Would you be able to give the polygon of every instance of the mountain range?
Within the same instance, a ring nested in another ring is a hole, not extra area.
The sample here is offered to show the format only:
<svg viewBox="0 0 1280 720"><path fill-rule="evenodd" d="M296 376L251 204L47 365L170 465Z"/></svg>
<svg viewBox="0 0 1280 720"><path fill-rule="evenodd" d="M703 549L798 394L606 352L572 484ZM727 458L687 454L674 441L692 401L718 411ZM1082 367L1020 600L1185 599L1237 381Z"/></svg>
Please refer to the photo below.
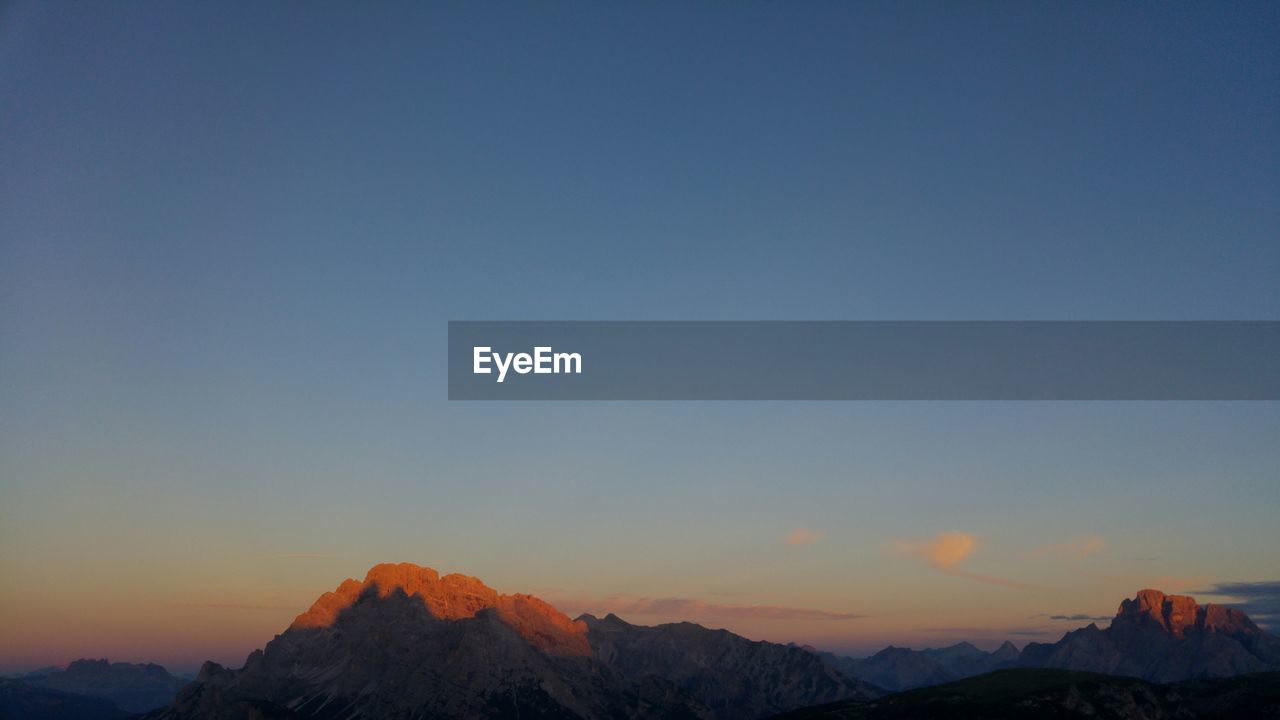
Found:
<svg viewBox="0 0 1280 720"><path fill-rule="evenodd" d="M238 717L385 718L486 717L665 718L737 718L764 717L795 708L843 699L870 699L884 694L880 689L841 674L809 651L777 644L751 641L734 634L685 623L652 627L633 626L615 617L570 619L545 602L528 595L504 595L465 575L445 575L407 563L374 566L363 581L347 580L333 592L325 593L283 633L249 656L243 669L233 671L207 662L196 682L184 689L171 706L148 717L169 720Z"/></svg>
<svg viewBox="0 0 1280 720"><path fill-rule="evenodd" d="M1273 720L1280 716L1280 671L1231 677L1193 680L1165 685L1155 684L1136 678L1066 670L1025 668L1001 670L933 687L915 689L868 702L846 701L808 708L776 716L774 720L1024 720L1031 718L1038 720Z"/></svg>
<svg viewBox="0 0 1280 720"><path fill-rule="evenodd" d="M787 712L829 713L796 717L940 717L937 707L971 707L974 717L1003 717L992 707L1041 707L1046 717L1077 717L1083 708L1107 718L1111 708L1128 708L1138 717L1211 717L1222 708L1269 707L1278 674L1230 685L1211 680L1280 669L1280 639L1266 633L1239 610L1147 589L1124 601L1106 630L1093 625L1068 633L1057 643L1031 643L1020 651L1009 642L989 653L967 643L921 650L893 647L859 660L798 646L756 641L687 622L640 627L614 615L569 617L532 595L499 593L474 578L404 563L376 565L361 581L349 579L325 594L237 670L206 662L195 682L185 685L158 666L83 660L8 682L0 688L1 720L116 720L130 712L149 711L144 720L318 719L501 718L686 718L704 720L768 717ZM1230 687L1234 705L1215 705L1206 699Z"/></svg>
<svg viewBox="0 0 1280 720"><path fill-rule="evenodd" d="M1016 665L1020 651L1011 643L1007 641L995 651L986 652L967 642L936 649L915 650L891 646L869 657L858 659L822 652L818 654L826 663L846 674L866 681L890 691L897 691L944 683Z"/></svg>
<svg viewBox="0 0 1280 720"><path fill-rule="evenodd" d="M175 696L189 681L172 675L163 666L152 664L112 663L105 659L96 660L82 659L70 663L65 669L47 669L21 677L21 681L30 686L108 700L122 710L134 713L149 711L169 704Z"/></svg>

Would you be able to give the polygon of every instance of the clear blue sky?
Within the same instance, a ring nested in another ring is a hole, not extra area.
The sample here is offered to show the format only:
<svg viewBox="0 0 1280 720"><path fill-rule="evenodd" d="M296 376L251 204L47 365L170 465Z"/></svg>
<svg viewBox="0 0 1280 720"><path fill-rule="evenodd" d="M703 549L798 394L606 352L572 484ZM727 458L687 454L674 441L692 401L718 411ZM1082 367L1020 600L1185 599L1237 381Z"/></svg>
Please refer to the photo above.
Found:
<svg viewBox="0 0 1280 720"><path fill-rule="evenodd" d="M93 654L181 663L210 657L236 663L324 589L380 560L409 560L476 575L501 589L579 598L585 609L611 593L868 613L874 623L734 627L750 634L848 647L952 638L937 628L1028 633L1034 613L1107 612L1142 578L1189 590L1226 581L1279 580L1280 413L1275 404L447 404L443 348L448 319L1280 319L1280 4L820 3L496 4L16 3L0 5L0 573L0 667ZM953 576L896 550L954 530L980 539L964 571L1036 585L1034 592ZM910 593L949 596L956 621L923 611L893 619ZM820 538L799 548L779 541L798 528ZM71 601L88 583L100 600L93 611Z"/></svg>

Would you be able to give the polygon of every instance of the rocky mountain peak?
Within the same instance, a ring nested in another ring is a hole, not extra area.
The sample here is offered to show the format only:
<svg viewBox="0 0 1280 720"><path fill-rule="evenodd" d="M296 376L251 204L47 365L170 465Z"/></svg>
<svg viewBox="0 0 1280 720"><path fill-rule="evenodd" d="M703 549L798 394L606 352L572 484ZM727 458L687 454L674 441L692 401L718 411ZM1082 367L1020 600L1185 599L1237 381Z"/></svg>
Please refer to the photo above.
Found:
<svg viewBox="0 0 1280 720"><path fill-rule="evenodd" d="M1199 605L1193 597L1180 595L1169 595L1154 589L1142 589L1133 598L1122 601L1113 622L1125 622L1140 626L1155 625L1176 638L1182 638L1188 631L1209 630L1233 634L1237 633L1254 634L1260 630L1242 611L1217 604Z"/></svg>
<svg viewBox="0 0 1280 720"><path fill-rule="evenodd" d="M1006 640L992 655L1003 660L1016 660L1020 651L1012 642Z"/></svg>
<svg viewBox="0 0 1280 720"><path fill-rule="evenodd" d="M1168 595L1155 589L1144 589L1137 592L1135 598L1123 600L1117 612L1117 619L1140 625L1154 624L1176 637L1181 637L1187 628L1194 626L1200 606L1190 596Z"/></svg>
<svg viewBox="0 0 1280 720"><path fill-rule="evenodd" d="M409 563L383 563L370 568L363 582L347 579L334 591L323 594L310 608L295 619L290 629L301 630L330 627L337 623L343 612L360 603L375 602L397 595L421 600L430 615L441 620L461 620L473 618L485 611L490 611L538 649L551 653L589 655L585 623L573 621L547 603L531 595L519 594L510 595L500 594L476 578L459 574L440 575L436 570Z"/></svg>

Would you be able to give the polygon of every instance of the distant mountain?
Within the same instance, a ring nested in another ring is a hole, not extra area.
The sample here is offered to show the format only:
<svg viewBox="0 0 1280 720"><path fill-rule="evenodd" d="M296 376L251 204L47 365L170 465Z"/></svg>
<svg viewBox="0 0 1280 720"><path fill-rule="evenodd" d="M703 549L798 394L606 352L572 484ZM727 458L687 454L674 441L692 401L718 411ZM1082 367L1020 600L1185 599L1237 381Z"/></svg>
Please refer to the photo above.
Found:
<svg viewBox="0 0 1280 720"><path fill-rule="evenodd" d="M152 664L112 663L105 659L97 660L80 659L71 663L64 669L55 669L39 674L32 673L22 678L23 682L34 686L110 700L121 709L136 713L155 709L171 703L179 691L188 681L171 675L161 665Z"/></svg>
<svg viewBox="0 0 1280 720"><path fill-rule="evenodd" d="M429 568L402 564L374 566L363 581L347 580L333 592L324 594L283 633L249 656L243 669L234 671L209 663L170 706L147 716L154 720L256 718L518 718L747 718L833 699L871 696L876 691L827 668L809 653L693 626L635 627L613 618L572 620L532 595L501 595L475 579L460 575L441 576Z"/></svg>
<svg viewBox="0 0 1280 720"><path fill-rule="evenodd" d="M20 680L24 678L48 674L54 672L64 670L66 666L47 666L33 670L9 673L0 677L11 679Z"/></svg>
<svg viewBox="0 0 1280 720"><path fill-rule="evenodd" d="M588 626L587 639L599 659L634 680L653 676L664 678L711 710L717 717L732 718L762 717L807 704L806 698L821 698L820 703L842 698L868 699L884 695L881 689L847 677L808 650L775 643L752 641L724 630L713 630L687 622L648 627L633 625L611 614L601 620L587 614L578 619Z"/></svg>
<svg viewBox="0 0 1280 720"><path fill-rule="evenodd" d="M108 700L34 686L24 681L9 679L0 679L0 719L7 720L121 720L131 715Z"/></svg>
<svg viewBox="0 0 1280 720"><path fill-rule="evenodd" d="M1102 630L1093 624L1068 633L1056 643L1031 643L1026 646L1018 660L1018 666L1069 669L1136 677L1155 682L1173 682L1195 678L1225 677L1280 669L1280 639L1263 631L1240 610L1216 604L1199 605L1193 598L1148 589L1138 592L1135 598L1124 600L1108 628Z"/></svg>
<svg viewBox="0 0 1280 720"><path fill-rule="evenodd" d="M1216 679L1187 681L1170 685L1156 685L1140 679L1054 669L1006 669L937 686L903 692L869 702L848 701L799 710L777 716L774 720L1020 720L1026 718L1041 720L1258 720L1280 718L1280 673L1266 673Z"/></svg>
<svg viewBox="0 0 1280 720"><path fill-rule="evenodd" d="M966 642L935 649L915 650L890 646L870 657L858 659L839 656L829 653L819 653L820 657L830 666L845 674L856 677L887 690L896 691L939 684L1012 666L1016 663L1020 653L1009 641L993 652L986 652Z"/></svg>
<svg viewBox="0 0 1280 720"><path fill-rule="evenodd" d="M941 684L1010 667L1067 669L1134 677L1166 683L1197 678L1227 677L1241 674L1280 670L1280 639L1261 630L1240 610L1216 604L1199 605L1193 598L1144 589L1132 599L1123 600L1108 629L1092 625L1067 633L1057 643L1030 643L1020 652L1009 642L989 654L966 642L938 649L913 650L891 646L867 658L854 659L827 653L817 653L827 664L837 670L893 692Z"/></svg>

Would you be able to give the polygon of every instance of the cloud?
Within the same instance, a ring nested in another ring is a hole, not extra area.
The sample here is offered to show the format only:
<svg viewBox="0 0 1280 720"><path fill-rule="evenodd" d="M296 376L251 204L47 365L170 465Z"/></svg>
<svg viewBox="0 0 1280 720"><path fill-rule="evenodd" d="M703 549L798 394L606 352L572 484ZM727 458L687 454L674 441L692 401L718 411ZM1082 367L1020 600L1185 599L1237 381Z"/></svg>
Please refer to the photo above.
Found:
<svg viewBox="0 0 1280 720"><path fill-rule="evenodd" d="M951 532L953 533L940 533L932 540L919 542L907 541L895 541L894 545L898 554L920 557L926 560L937 569L948 569L959 563L972 554L976 547L976 539L968 533Z"/></svg>
<svg viewBox="0 0 1280 720"><path fill-rule="evenodd" d="M1261 582L1230 582L1216 583L1212 588L1208 589L1193 591L1201 594L1242 598L1271 597L1280 596L1280 581L1263 581Z"/></svg>
<svg viewBox="0 0 1280 720"><path fill-rule="evenodd" d="M600 614L611 613L622 615L661 616L683 619L746 620L802 620L843 621L859 619L866 616L860 614L781 606L739 605L706 602L702 600L676 597L652 598L616 595L596 600L580 600L564 604L578 606L589 612Z"/></svg>
<svg viewBox="0 0 1280 720"><path fill-rule="evenodd" d="M1051 631L1031 628L999 628L964 626L948 626L944 627L929 627L919 628L924 632L967 635L973 637L985 637L1026 636L1039 636L1055 634Z"/></svg>
<svg viewBox="0 0 1280 720"><path fill-rule="evenodd" d="M1211 588L1189 591L1194 595L1204 595L1229 598L1234 601L1227 604L1242 610L1258 624L1270 629L1280 626L1280 581L1261 581L1259 582L1223 582L1214 584Z"/></svg>
<svg viewBox="0 0 1280 720"><path fill-rule="evenodd" d="M894 549L898 554L920 558L942 573L984 583L1026 590L1036 590L1041 589L1036 586L1014 580L963 570L956 567L975 552L978 544L976 538L971 534L959 532L944 532L927 541L894 541Z"/></svg>
<svg viewBox="0 0 1280 720"><path fill-rule="evenodd" d="M1095 616L1081 613L1066 615L1062 614L1058 615L1048 615L1049 619L1061 621L1105 621L1112 618L1109 616Z"/></svg>
<svg viewBox="0 0 1280 720"><path fill-rule="evenodd" d="M797 528L783 538L783 542L787 545L792 546L805 546L815 544L820 538L820 534L806 528Z"/></svg>
<svg viewBox="0 0 1280 720"><path fill-rule="evenodd" d="M1088 535L1073 541L1047 545L1031 550L1029 554L1033 557L1061 557L1081 559L1100 552L1105 548L1106 544L1102 537L1094 535Z"/></svg>
<svg viewBox="0 0 1280 720"><path fill-rule="evenodd" d="M212 602L208 603L183 603L178 606L182 607L189 608L254 611L298 611L297 607L279 605L266 605L235 603L225 603Z"/></svg>
<svg viewBox="0 0 1280 720"><path fill-rule="evenodd" d="M293 553L281 553L261 555L257 557L264 560L271 559L324 559L337 557L333 555L318 553L310 553L297 552Z"/></svg>

